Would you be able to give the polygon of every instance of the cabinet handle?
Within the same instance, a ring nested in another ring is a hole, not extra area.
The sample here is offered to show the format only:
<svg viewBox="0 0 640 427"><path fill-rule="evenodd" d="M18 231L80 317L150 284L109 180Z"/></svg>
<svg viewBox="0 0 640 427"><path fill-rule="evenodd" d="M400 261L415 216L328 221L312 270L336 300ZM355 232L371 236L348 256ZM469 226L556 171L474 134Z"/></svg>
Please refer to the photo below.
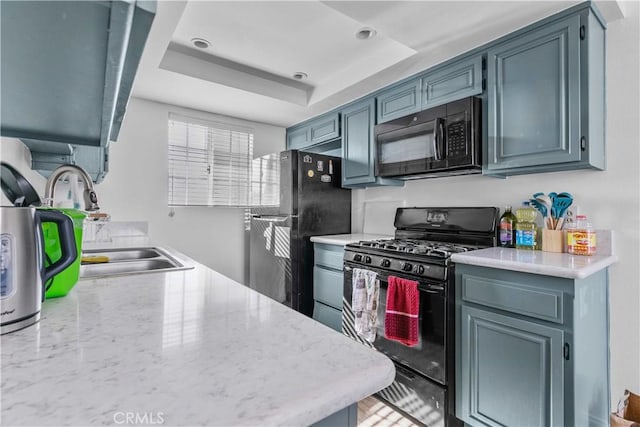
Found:
<svg viewBox="0 0 640 427"><path fill-rule="evenodd" d="M586 29L584 25L581 25L580 28L579 32L580 34L580 40L584 40L586 36Z"/></svg>
<svg viewBox="0 0 640 427"><path fill-rule="evenodd" d="M569 343L565 343L564 345L563 354L565 360L570 360L570 347Z"/></svg>
<svg viewBox="0 0 640 427"><path fill-rule="evenodd" d="M583 135L580 140L580 143L581 151L585 151L586 149L586 139Z"/></svg>

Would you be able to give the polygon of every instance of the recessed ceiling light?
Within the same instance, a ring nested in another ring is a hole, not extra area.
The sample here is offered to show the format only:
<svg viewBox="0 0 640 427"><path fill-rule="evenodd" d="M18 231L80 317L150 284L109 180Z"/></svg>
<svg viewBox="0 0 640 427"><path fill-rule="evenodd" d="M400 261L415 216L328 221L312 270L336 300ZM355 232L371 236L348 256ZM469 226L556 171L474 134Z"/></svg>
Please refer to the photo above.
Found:
<svg viewBox="0 0 640 427"><path fill-rule="evenodd" d="M295 72L292 76L294 79L299 80L303 80L309 77L308 76L306 73L302 72Z"/></svg>
<svg viewBox="0 0 640 427"><path fill-rule="evenodd" d="M208 41L204 39L200 38L192 38L191 41L194 45L196 47L201 49L205 49L209 47L210 47L211 43Z"/></svg>
<svg viewBox="0 0 640 427"><path fill-rule="evenodd" d="M373 28L365 27L360 29L355 33L356 38L364 40L372 38L376 35L377 32Z"/></svg>

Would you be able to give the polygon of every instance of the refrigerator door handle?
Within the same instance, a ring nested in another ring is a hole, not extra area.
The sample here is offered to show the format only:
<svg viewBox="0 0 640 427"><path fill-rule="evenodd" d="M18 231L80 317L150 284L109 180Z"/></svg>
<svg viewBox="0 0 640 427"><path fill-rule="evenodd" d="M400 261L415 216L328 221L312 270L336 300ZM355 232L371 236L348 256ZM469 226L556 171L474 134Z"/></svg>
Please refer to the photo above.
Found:
<svg viewBox="0 0 640 427"><path fill-rule="evenodd" d="M252 215L252 220L258 221L273 222L285 222L291 218L298 217L296 216L268 216L256 215Z"/></svg>

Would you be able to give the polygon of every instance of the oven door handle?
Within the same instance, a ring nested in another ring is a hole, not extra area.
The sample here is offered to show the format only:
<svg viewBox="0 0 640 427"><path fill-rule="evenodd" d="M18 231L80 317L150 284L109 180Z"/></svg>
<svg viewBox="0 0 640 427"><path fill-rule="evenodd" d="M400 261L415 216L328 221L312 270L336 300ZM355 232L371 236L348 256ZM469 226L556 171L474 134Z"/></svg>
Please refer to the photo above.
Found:
<svg viewBox="0 0 640 427"><path fill-rule="evenodd" d="M441 294L444 292L444 288L439 286L428 287L422 286L418 286L418 291L433 294Z"/></svg>
<svg viewBox="0 0 640 427"><path fill-rule="evenodd" d="M407 369L397 364L395 364L396 374L400 376L404 379L411 382L416 378L416 375Z"/></svg>

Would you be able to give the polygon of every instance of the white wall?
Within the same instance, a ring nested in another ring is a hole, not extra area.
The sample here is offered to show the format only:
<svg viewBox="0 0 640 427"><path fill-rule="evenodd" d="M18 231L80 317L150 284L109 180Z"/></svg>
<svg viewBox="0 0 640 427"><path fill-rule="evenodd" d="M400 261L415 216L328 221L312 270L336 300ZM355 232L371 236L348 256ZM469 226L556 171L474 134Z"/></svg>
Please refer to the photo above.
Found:
<svg viewBox="0 0 640 427"><path fill-rule="evenodd" d="M191 117L235 124L253 129L254 137L254 156L285 149L285 132L284 128L201 112L134 98L130 102L118 142L111 144L110 157L110 170L104 182L98 185L96 190L100 199L102 209L111 214L114 220L149 221L149 234L153 239L173 247L221 273L240 282L244 281L245 260L244 209L238 208L204 207L189 207L175 208L175 215L170 218L167 203L167 150L168 130L167 121L169 112L177 112Z"/></svg>
<svg viewBox="0 0 640 427"><path fill-rule="evenodd" d="M244 208L186 207L175 208L175 215L170 218L167 203L167 169L168 113L173 112L201 119L230 123L254 129L254 156L282 150L285 145L285 128L258 123L181 108L140 99L133 98L130 102L118 141L111 145L109 166L110 170L104 181L96 186L101 211L110 214L114 221L148 221L150 235L153 240L173 247L198 261L239 282L244 282L245 262ZM42 195L46 179L30 169L30 153L19 140L2 138L1 158L19 169Z"/></svg>
<svg viewBox="0 0 640 427"><path fill-rule="evenodd" d="M614 405L626 388L640 392L640 196L640 158L639 141L640 129L639 44L640 32L638 3L629 1L626 19L612 22L607 29L607 171L584 171L553 173L510 177L504 180L478 176L455 177L407 182L403 188L375 188L353 191L353 228L361 232L363 221L363 207L365 202L402 201L408 206L502 206L509 204L516 206L536 192L567 191L573 194L582 210L598 228L611 229L615 231L615 248L619 257L619 263L610 269L611 400ZM380 231L385 231L394 220L390 215L387 224L380 224Z"/></svg>

